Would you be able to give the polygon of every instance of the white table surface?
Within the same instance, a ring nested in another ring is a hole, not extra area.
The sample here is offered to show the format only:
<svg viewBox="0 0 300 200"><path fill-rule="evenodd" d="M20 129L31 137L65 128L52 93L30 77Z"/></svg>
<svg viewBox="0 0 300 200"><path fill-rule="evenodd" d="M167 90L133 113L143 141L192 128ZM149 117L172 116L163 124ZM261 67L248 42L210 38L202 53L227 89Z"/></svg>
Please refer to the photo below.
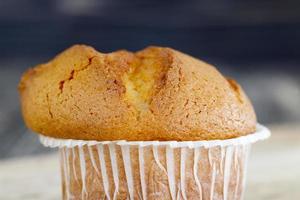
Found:
<svg viewBox="0 0 300 200"><path fill-rule="evenodd" d="M296 125L292 126L284 125L286 126L272 126L271 128L273 135L269 140L256 143L253 147L249 163L247 184L245 200L300 200L300 126ZM22 158L17 158L0 161L0 200L33 200L37 199L48 200L61 199L60 194L61 190L60 186L59 161L57 154L42 155Z"/></svg>

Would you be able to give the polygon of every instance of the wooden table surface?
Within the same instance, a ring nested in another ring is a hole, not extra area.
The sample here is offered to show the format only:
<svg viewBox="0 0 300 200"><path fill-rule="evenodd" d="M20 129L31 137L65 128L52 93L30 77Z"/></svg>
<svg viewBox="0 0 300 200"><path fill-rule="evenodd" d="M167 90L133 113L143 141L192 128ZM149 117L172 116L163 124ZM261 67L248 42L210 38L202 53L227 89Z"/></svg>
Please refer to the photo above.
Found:
<svg viewBox="0 0 300 200"><path fill-rule="evenodd" d="M271 126L272 137L266 141L257 143L253 146L249 164L248 173L247 185L245 197L246 200L300 200L300 125L292 126L284 125L286 126ZM29 200L40 199L47 200L60 199L60 194L61 190L60 185L59 162L57 153L14 159L0 161L0 200Z"/></svg>

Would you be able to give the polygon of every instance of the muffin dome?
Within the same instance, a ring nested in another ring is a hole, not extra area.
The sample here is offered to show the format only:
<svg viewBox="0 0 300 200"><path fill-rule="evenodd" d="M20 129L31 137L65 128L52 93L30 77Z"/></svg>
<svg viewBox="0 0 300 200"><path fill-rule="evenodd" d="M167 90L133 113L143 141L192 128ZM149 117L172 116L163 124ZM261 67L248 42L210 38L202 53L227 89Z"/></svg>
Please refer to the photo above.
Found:
<svg viewBox="0 0 300 200"><path fill-rule="evenodd" d="M256 116L251 104L241 88L234 80L224 78L213 66L192 57L170 48L156 47L149 47L135 53L123 50L105 54L97 51L91 47L83 45L76 45L63 52L47 63L39 65L27 71L20 80L19 88L23 115L26 125L34 131L43 135L58 138L90 140L114 140L145 141L158 140L162 141L171 140L184 141L222 139L237 137L254 132L256 125Z"/></svg>

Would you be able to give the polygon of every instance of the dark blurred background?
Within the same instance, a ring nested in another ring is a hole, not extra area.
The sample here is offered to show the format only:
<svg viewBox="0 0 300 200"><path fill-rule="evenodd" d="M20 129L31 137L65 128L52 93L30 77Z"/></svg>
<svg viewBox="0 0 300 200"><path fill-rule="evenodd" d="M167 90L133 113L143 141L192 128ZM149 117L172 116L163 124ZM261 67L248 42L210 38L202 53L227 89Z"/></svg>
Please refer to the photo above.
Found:
<svg viewBox="0 0 300 200"><path fill-rule="evenodd" d="M197 57L217 66L221 72L238 80L244 88L254 104L258 117L259 122L266 124L294 124L300 122L300 1L294 0L248 0L244 1L240 0L211 1L207 0L154 0L150 1L142 0L31 0L0 0L0 158L25 155L48 151L39 144L37 136L29 132L24 125L20 112L17 85L23 71L29 67L48 60L61 51L73 44L80 43L91 45L101 52L108 52L120 49L138 50L150 45L169 46Z"/></svg>

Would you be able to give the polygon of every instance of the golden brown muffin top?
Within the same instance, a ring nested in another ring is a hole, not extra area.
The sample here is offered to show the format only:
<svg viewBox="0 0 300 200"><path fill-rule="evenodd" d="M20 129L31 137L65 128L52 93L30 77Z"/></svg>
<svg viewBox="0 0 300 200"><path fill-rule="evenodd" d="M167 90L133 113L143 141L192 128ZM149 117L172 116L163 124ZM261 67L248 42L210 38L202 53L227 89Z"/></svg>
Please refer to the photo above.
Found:
<svg viewBox="0 0 300 200"><path fill-rule="evenodd" d="M256 123L256 117L252 106L242 89L234 80L224 78L213 66L197 59L170 48L156 47L149 47L135 53L123 50L105 54L97 51L91 47L83 45L75 45L63 52L47 63L39 65L27 71L23 76L19 85L23 115L27 126L36 132L50 137L89 140L127 140L131 141L172 140L180 141L197 140L225 139L245 135L255 131Z"/></svg>

